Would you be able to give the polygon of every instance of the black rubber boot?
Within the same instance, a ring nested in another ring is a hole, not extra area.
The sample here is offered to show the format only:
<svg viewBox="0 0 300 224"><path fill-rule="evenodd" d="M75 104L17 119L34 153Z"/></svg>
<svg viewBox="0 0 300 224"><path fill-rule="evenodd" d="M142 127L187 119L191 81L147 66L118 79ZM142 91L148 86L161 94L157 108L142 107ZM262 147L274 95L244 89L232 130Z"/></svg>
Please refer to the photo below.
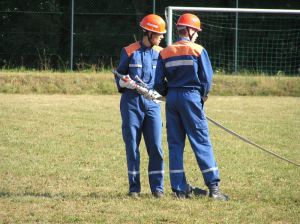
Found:
<svg viewBox="0 0 300 224"><path fill-rule="evenodd" d="M195 196L208 196L208 191L205 190L198 187L194 187L192 191Z"/></svg>
<svg viewBox="0 0 300 224"><path fill-rule="evenodd" d="M187 183L185 192L186 198L191 198L193 193L193 186L188 183Z"/></svg>
<svg viewBox="0 0 300 224"><path fill-rule="evenodd" d="M192 187L189 183L188 185L187 183L185 191L184 191L173 190L174 193L175 191L175 196L179 199L191 198L192 196Z"/></svg>
<svg viewBox="0 0 300 224"><path fill-rule="evenodd" d="M177 191L175 191L176 197L181 199L186 198L192 198L194 196L198 196L196 197L203 196L207 196L208 194L208 192L207 191L202 189L198 187L195 187L190 184L187 184L186 187L185 192Z"/></svg>
<svg viewBox="0 0 300 224"><path fill-rule="evenodd" d="M229 200L229 196L226 195L219 190L219 186L215 185L213 185L209 187L209 197L214 198L212 199L223 201L227 201Z"/></svg>
<svg viewBox="0 0 300 224"><path fill-rule="evenodd" d="M179 191L175 191L175 196L179 199L183 199L187 198L186 193L184 192Z"/></svg>
<svg viewBox="0 0 300 224"><path fill-rule="evenodd" d="M192 195L197 196L207 196L208 194L208 192L207 191L202 189L198 187L192 186L191 184L187 184L187 191L186 189L187 194L191 197Z"/></svg>

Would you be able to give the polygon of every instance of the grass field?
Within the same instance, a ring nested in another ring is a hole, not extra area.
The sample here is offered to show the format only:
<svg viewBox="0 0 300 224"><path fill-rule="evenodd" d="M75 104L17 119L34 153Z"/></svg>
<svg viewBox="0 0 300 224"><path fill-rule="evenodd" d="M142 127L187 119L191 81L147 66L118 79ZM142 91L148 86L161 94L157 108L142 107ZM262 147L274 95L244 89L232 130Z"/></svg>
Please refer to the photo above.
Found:
<svg viewBox="0 0 300 224"><path fill-rule="evenodd" d="M141 163L142 195L140 200L134 200L126 196L128 186L124 147L121 136L119 106L119 95L101 95L97 96L85 95L22 95L0 94L0 153L1 157L0 168L0 223L300 223L300 168L277 159L229 135L222 130L210 124L211 136L222 179L221 189L232 197L230 202L218 202L205 198L194 198L186 200L175 199L170 190L168 170L168 155L165 128L163 132L163 143L165 164L165 197L160 200L153 198L150 194L147 177L147 157L144 143L141 147ZM300 97L229 97L211 96L207 103L206 110L208 115L226 126L275 152L300 163ZM189 180L192 184L204 187L202 178L191 149L187 143L185 155L185 169Z"/></svg>

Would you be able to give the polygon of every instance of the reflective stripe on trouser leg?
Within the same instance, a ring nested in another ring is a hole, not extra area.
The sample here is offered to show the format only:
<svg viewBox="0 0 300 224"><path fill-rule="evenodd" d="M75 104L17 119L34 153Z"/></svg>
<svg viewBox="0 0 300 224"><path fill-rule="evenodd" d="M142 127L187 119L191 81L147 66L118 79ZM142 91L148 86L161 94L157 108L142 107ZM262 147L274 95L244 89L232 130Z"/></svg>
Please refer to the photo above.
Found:
<svg viewBox="0 0 300 224"><path fill-rule="evenodd" d="M212 184L217 183L220 181L218 168L215 160L213 151L209 138L208 133L208 129L196 129L189 133L188 136L189 138L199 167L202 173L205 182L207 186L211 185ZM200 132L201 134L201 138L198 137Z"/></svg>
<svg viewBox="0 0 300 224"><path fill-rule="evenodd" d="M167 100L166 108L167 130L167 137L169 152L169 165L170 175L171 187L173 191L180 191L184 192L186 188L186 179L183 166L183 155L185 143L185 132L180 116L177 112L174 106L174 101L176 101L176 94L172 93L168 93Z"/></svg>
<svg viewBox="0 0 300 224"><path fill-rule="evenodd" d="M130 192L139 192L141 191L140 182L140 172L138 171L134 171L128 170L129 189Z"/></svg>
<svg viewBox="0 0 300 224"><path fill-rule="evenodd" d="M189 97L189 99L185 101L185 110L182 110L181 113L184 125L187 132L188 137L197 160L198 165L202 173L205 182L207 186L220 182L219 173L215 159L212 147L210 140L209 135L208 125L205 116L204 111L201 104L200 97L199 93L196 92L184 97Z"/></svg>
<svg viewBox="0 0 300 224"><path fill-rule="evenodd" d="M148 174L150 187L152 192L158 191L163 192L164 190L164 166L163 161L162 138L162 123L160 107L159 105L155 105L151 102L150 102L146 111L143 123L143 134L149 159L148 168Z"/></svg>
<svg viewBox="0 0 300 224"><path fill-rule="evenodd" d="M136 129L132 127L130 128L123 127L122 130L124 138L126 149L126 154L128 173L129 187L129 191L132 192L140 192L141 190L140 177L140 171L139 173L140 167L140 154L138 146L141 138L141 133L137 134L136 132L139 130L133 130ZM130 135L133 135L136 134L136 137L132 138L129 138Z"/></svg>

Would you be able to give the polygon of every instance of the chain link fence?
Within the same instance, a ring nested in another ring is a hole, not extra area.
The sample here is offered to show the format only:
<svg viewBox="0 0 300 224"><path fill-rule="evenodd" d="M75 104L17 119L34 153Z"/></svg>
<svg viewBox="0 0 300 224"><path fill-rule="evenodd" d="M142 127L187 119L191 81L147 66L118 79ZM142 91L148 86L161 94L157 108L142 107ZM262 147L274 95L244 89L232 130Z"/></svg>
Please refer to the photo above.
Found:
<svg viewBox="0 0 300 224"><path fill-rule="evenodd" d="M106 67L114 66L118 60L121 48L131 43L140 38L141 32L138 26L139 22L144 15L153 11L153 3L149 4L145 1L131 1L135 4L128 4L128 1L103 1L91 0L87 1L81 0L57 1L59 0L41 1L2 1L0 3L0 37L1 41L0 48L0 68L5 69L20 67L45 70L52 69L67 70L71 67L76 70L91 69L102 69ZM73 35L71 35L72 26L73 24ZM72 58L75 63L71 66ZM72 11L72 2L74 6Z"/></svg>
<svg viewBox="0 0 300 224"><path fill-rule="evenodd" d="M0 68L5 69L24 68L28 69L55 70L70 70L68 69L81 70L89 69L98 70L114 67L118 62L121 48L141 38L142 33L138 25L143 16L150 13L155 12L164 18L164 11L167 6L174 5L181 5L184 3L178 0L151 1L121 0L112 0L108 1L100 0L32 0L28 1L12 0L0 0ZM204 7L235 7L235 1L230 2L223 0L219 0L214 2L190 1L184 2L185 6ZM292 1L287 1L290 8L296 7L300 8L300 3L295 3ZM258 8L261 1L248 3ZM162 47L166 47L166 42L162 41ZM283 3L277 5L278 8L283 7ZM250 6L240 4L240 7L248 7Z"/></svg>

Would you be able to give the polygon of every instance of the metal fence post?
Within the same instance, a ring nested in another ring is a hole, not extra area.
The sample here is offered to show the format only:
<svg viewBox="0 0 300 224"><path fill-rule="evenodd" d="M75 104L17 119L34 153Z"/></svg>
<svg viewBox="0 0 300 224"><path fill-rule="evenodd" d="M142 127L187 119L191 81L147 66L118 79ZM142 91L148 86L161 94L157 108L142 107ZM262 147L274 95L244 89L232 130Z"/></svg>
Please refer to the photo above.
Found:
<svg viewBox="0 0 300 224"><path fill-rule="evenodd" d="M236 75L238 68L238 24L239 16L237 11L236 13L235 28L235 48L234 63L234 72ZM236 0L236 8L240 7L238 5L238 0Z"/></svg>
<svg viewBox="0 0 300 224"><path fill-rule="evenodd" d="M72 0L71 5L71 30L70 43L71 41L70 46L70 70L73 71L73 43L74 27L74 0Z"/></svg>

